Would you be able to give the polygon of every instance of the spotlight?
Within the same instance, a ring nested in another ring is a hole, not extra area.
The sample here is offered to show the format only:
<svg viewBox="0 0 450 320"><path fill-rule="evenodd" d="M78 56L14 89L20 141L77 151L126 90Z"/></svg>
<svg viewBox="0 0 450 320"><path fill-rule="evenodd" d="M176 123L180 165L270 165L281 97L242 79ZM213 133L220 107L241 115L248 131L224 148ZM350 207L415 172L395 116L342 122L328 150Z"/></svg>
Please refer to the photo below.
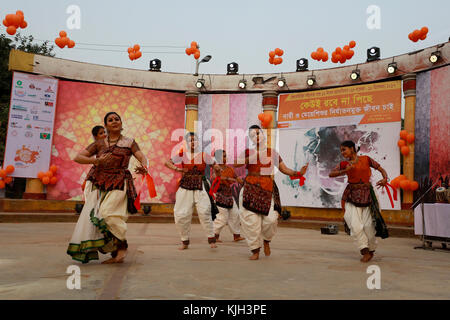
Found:
<svg viewBox="0 0 450 320"><path fill-rule="evenodd" d="M353 70L350 76L351 80L355 81L356 80L359 78L360 78L360 70L358 69L354 69L356 70Z"/></svg>
<svg viewBox="0 0 450 320"><path fill-rule="evenodd" d="M435 63L440 59L441 55L440 51L436 51L432 53L429 58L429 61L434 64Z"/></svg>
<svg viewBox="0 0 450 320"><path fill-rule="evenodd" d="M300 58L302 59L297 60L296 69L297 72L302 71L307 71L308 69L308 59L304 58Z"/></svg>
<svg viewBox="0 0 450 320"><path fill-rule="evenodd" d="M239 82L238 87L242 89L245 89L247 85L247 81L245 79L241 79Z"/></svg>
<svg viewBox="0 0 450 320"><path fill-rule="evenodd" d="M150 61L150 67L149 71L155 71L160 72L161 66L161 60L157 59L155 59Z"/></svg>
<svg viewBox="0 0 450 320"><path fill-rule="evenodd" d="M284 87L286 85L286 81L285 78L281 77L279 78L277 83L280 88Z"/></svg>
<svg viewBox="0 0 450 320"><path fill-rule="evenodd" d="M233 75L238 74L239 67L237 63L233 62L228 64L227 65L227 75Z"/></svg>
<svg viewBox="0 0 450 320"><path fill-rule="evenodd" d="M314 75L310 75L309 77L308 75L307 81L307 85L309 86L313 86L315 84L316 80L315 76Z"/></svg>
<svg viewBox="0 0 450 320"><path fill-rule="evenodd" d="M205 86L205 80L203 79L198 79L195 85L196 85L197 88L200 89Z"/></svg>
<svg viewBox="0 0 450 320"><path fill-rule="evenodd" d="M387 68L387 72L390 74L394 74L396 72L397 68L397 63L395 62L391 62L393 63L389 63Z"/></svg>
<svg viewBox="0 0 450 320"><path fill-rule="evenodd" d="M375 61L380 59L380 48L376 47L372 47L368 49L367 50L367 62Z"/></svg>
<svg viewBox="0 0 450 320"><path fill-rule="evenodd" d="M84 206L84 204L81 204L79 203L75 205L75 211L78 213L76 214L80 214Z"/></svg>
<svg viewBox="0 0 450 320"><path fill-rule="evenodd" d="M148 215L151 211L151 206L147 205L145 205L144 204L143 209L144 214Z"/></svg>

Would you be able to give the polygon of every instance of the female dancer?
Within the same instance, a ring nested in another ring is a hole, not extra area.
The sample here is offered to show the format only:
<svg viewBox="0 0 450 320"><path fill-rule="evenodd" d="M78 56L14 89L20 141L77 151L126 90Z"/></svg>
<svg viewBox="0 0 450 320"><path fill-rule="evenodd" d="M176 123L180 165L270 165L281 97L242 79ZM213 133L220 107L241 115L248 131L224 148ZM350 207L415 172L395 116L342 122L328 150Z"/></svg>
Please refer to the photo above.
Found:
<svg viewBox="0 0 450 320"><path fill-rule="evenodd" d="M87 179L86 192L87 197L70 242L67 252L73 259L85 263L98 258L98 251L105 253L111 252L113 257L101 263L119 263L123 262L127 252L126 232L127 228L126 221L129 213L135 213L134 201L137 195L135 189L132 176L128 168L130 158L133 154L140 162L141 166L136 169L136 173L147 174L147 160L134 139L126 137L121 134L122 128L122 122L120 116L114 112L108 112L104 118L107 135L105 139L95 141L75 157L74 161L81 164L94 164L93 170L89 172Z"/></svg>
<svg viewBox="0 0 450 320"><path fill-rule="evenodd" d="M91 132L94 139L94 141L101 140L105 139L106 137L105 127L98 125L92 128ZM84 193L85 190L85 187L87 180L85 180L82 185L81 187ZM86 193L83 195L85 196L84 199L88 198ZM90 171L94 170L94 167L92 167ZM89 176L89 172L88 175L86 176Z"/></svg>
<svg viewBox="0 0 450 320"><path fill-rule="evenodd" d="M236 166L241 166L244 162L248 171L240 196L240 211L241 225L249 247L252 253L250 260L258 260L262 239L264 244L264 252L267 257L271 254L270 246L269 244L276 232L278 220L278 214L281 214L281 206L279 192L273 177L273 172L274 166L277 166L281 172L287 175L300 177L304 175L307 169L307 165L303 166L298 172L288 168L275 150L267 147L265 135L259 126L254 125L249 128L249 136L252 141L256 145L256 149L246 149L244 158L241 156Z"/></svg>
<svg viewBox="0 0 450 320"><path fill-rule="evenodd" d="M208 155L202 152L198 152L198 142L197 138L193 132L189 132L185 138L189 151L181 150L177 156L168 160L165 164L167 168L183 173L176 194L176 200L174 208L174 213L175 223L180 235L182 243L180 250L188 249L189 243L192 216L195 205L201 225L207 234L208 242L212 248L216 248L216 241L211 213L211 201L208 193L209 187L205 174L206 164L214 164L214 160ZM181 164L181 169L174 164Z"/></svg>
<svg viewBox="0 0 450 320"><path fill-rule="evenodd" d="M345 210L344 219L350 230L351 234L356 241L362 255L361 262L367 262L372 259L376 248L377 242L375 237L379 235L384 238L387 237L387 229L379 212L378 202L371 184L370 185L371 168L377 169L384 177L375 184L380 187L386 186L388 179L386 171L374 160L367 156L358 156L354 142L350 141L344 141L340 147L342 156L348 160L339 164L329 175L329 177L335 177L345 175L348 177L348 184L342 196L342 206ZM379 233L376 232L376 228L374 220L379 223Z"/></svg>
<svg viewBox="0 0 450 320"><path fill-rule="evenodd" d="M214 155L218 164L219 170L214 170L214 174L213 178L220 177L220 182L219 187L215 196L216 197L215 201L219 211L219 213L214 221L214 230L217 243L218 242L222 242L219 237L221 230L228 224L230 230L233 235L234 241L240 241L245 239L240 236L240 226L239 209L232 195L231 184L238 182L242 184L244 182L238 177L237 177L233 167L226 165L226 154L225 150L216 150Z"/></svg>

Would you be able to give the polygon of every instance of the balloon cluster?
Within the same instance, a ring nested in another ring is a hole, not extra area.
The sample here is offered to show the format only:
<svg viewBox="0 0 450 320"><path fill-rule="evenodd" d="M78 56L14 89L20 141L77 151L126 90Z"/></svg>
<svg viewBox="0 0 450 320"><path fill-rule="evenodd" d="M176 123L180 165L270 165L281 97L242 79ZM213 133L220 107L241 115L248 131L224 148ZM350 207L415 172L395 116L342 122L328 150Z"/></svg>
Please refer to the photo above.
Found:
<svg viewBox="0 0 450 320"><path fill-rule="evenodd" d="M283 61L283 59L281 57L284 53L283 49L277 48L273 51L270 51L269 54L269 63L275 65L281 64Z"/></svg>
<svg viewBox="0 0 450 320"><path fill-rule="evenodd" d="M14 172L15 169L13 165L8 165L7 167L3 169L4 168L0 169L0 189L6 188L5 187L5 185L12 182L12 178L13 177L7 176Z"/></svg>
<svg viewBox="0 0 450 320"><path fill-rule="evenodd" d="M428 30L428 28L427 27L423 27L419 30L417 29L412 32L408 35L408 37L411 41L416 42L420 39L421 40L425 40L427 36Z"/></svg>
<svg viewBox="0 0 450 320"><path fill-rule="evenodd" d="M140 46L137 44L136 44L132 47L130 47L128 48L129 58L131 60L139 59L142 55L142 52L140 50Z"/></svg>
<svg viewBox="0 0 450 320"><path fill-rule="evenodd" d="M56 165L52 165L50 168L50 170L46 172L38 172L37 178L39 178L44 185L52 184L52 185L56 184L58 180L56 176L57 168L57 166Z"/></svg>
<svg viewBox="0 0 450 320"><path fill-rule="evenodd" d="M334 63L338 63L339 62L342 64L346 62L346 60L350 60L353 56L355 52L350 48L354 48L356 46L356 42L352 40L352 42L351 40L347 46L346 44L343 48L337 47L334 52L333 50L331 61Z"/></svg>
<svg viewBox="0 0 450 320"><path fill-rule="evenodd" d="M67 37L67 33L64 31L60 31L59 34L60 37L56 38L55 40L55 44L62 49L63 48L64 48L67 44L68 48L72 48L75 46L75 42Z"/></svg>
<svg viewBox="0 0 450 320"><path fill-rule="evenodd" d="M320 46L317 50L311 53L311 58L315 60L320 61L326 62L328 59L328 52L324 51L325 50L321 47Z"/></svg>
<svg viewBox="0 0 450 320"><path fill-rule="evenodd" d="M408 179L407 178L407 177L403 175L399 175L399 176L393 179L390 183L393 187L397 189L400 188L406 191L414 191L418 189L419 187L419 183L416 181L412 181Z"/></svg>
<svg viewBox="0 0 450 320"><path fill-rule="evenodd" d="M402 155L406 156L409 154L410 150L409 146L406 145L414 143L415 138L414 134L406 132L408 131L406 130L401 130L400 133L400 139L397 144L400 149L400 151L402 154Z"/></svg>
<svg viewBox="0 0 450 320"><path fill-rule="evenodd" d="M267 113L260 113L258 116L258 118L261 122L262 127L267 129L272 121L272 115Z"/></svg>
<svg viewBox="0 0 450 320"><path fill-rule="evenodd" d="M193 41L191 43L191 47L187 48L186 49L185 51L187 55L189 55L193 54L195 59L199 59L200 55L200 51L197 42Z"/></svg>
<svg viewBox="0 0 450 320"><path fill-rule="evenodd" d="M6 30L8 34L13 35L15 34L18 28L20 28L24 29L27 27L27 23L24 19L24 14L22 11L18 10L15 14L7 14L4 20L3 21L4 26L8 28Z"/></svg>

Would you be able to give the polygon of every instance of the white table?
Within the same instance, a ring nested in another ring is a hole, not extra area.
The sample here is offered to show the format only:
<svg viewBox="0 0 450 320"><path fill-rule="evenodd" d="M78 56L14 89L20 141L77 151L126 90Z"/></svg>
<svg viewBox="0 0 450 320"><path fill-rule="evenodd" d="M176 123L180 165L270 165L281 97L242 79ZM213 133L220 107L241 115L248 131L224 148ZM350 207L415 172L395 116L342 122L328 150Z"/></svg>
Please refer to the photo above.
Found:
<svg viewBox="0 0 450 320"><path fill-rule="evenodd" d="M450 204L444 203L434 203L436 204L425 203L424 206L425 234L425 236L429 236L446 238L450 238ZM414 211L414 227L416 235L423 235L422 220L422 204L419 204Z"/></svg>

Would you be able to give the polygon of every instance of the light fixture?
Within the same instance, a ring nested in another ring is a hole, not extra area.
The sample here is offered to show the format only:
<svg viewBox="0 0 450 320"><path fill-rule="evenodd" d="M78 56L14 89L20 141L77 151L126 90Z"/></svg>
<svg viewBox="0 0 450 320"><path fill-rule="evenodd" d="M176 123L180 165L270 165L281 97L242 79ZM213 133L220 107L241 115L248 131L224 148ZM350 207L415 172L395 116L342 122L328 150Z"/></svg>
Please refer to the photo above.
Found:
<svg viewBox="0 0 450 320"><path fill-rule="evenodd" d="M237 63L236 62L232 62L232 63L227 64L227 75L233 75L238 74L239 67Z"/></svg>
<svg viewBox="0 0 450 320"><path fill-rule="evenodd" d="M308 69L308 59L304 58L300 58L302 59L297 60L296 66L296 70L297 72L302 71L307 71Z"/></svg>
<svg viewBox="0 0 450 320"><path fill-rule="evenodd" d="M429 58L429 61L434 64L435 63L440 59L441 55L440 51L436 51L432 53Z"/></svg>
<svg viewBox="0 0 450 320"><path fill-rule="evenodd" d="M196 69L194 75L194 76L198 76L199 65L202 63L204 63L210 61L212 57L211 55L209 55L205 56L201 61L196 60Z"/></svg>
<svg viewBox="0 0 450 320"><path fill-rule="evenodd" d="M368 49L367 50L367 62L375 61L380 59L380 48L376 47L372 47Z"/></svg>
<svg viewBox="0 0 450 320"><path fill-rule="evenodd" d="M149 71L155 71L160 72L161 66L161 60L157 59L155 59L150 61L150 67Z"/></svg>
<svg viewBox="0 0 450 320"><path fill-rule="evenodd" d="M356 80L360 78L360 70L358 69L354 69L356 70L353 70L350 76L351 80L355 81Z"/></svg>
<svg viewBox="0 0 450 320"><path fill-rule="evenodd" d="M395 62L391 62L393 63L389 63L387 68L387 72L390 74L394 74L396 72L397 68L397 63Z"/></svg>
<svg viewBox="0 0 450 320"><path fill-rule="evenodd" d="M247 81L245 79L241 79L238 84L238 87L241 89L245 89L247 85Z"/></svg>
<svg viewBox="0 0 450 320"><path fill-rule="evenodd" d="M203 79L198 79L195 85L196 85L197 88L200 89L205 86L205 80Z"/></svg>
<svg viewBox="0 0 450 320"><path fill-rule="evenodd" d="M284 77L280 77L279 79L278 77L278 81L277 83L280 88L284 87L286 85L286 81Z"/></svg>
<svg viewBox="0 0 450 320"><path fill-rule="evenodd" d="M314 85L316 81L316 77L313 75L309 75L311 76L308 76L307 80L307 84L308 86L312 86Z"/></svg>

